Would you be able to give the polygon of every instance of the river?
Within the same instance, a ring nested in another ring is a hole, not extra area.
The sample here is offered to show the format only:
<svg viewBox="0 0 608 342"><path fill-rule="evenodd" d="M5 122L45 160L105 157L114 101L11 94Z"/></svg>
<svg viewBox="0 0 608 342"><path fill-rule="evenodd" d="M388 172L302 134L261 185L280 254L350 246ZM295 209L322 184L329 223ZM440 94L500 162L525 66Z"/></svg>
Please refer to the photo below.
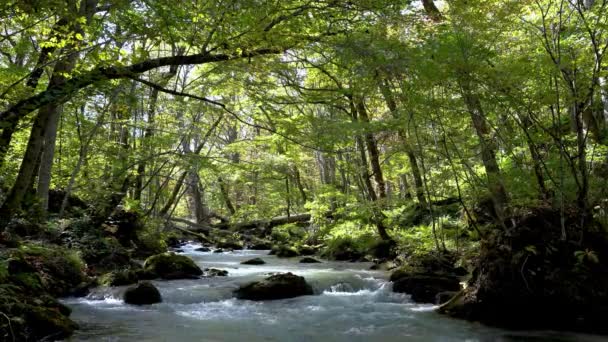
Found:
<svg viewBox="0 0 608 342"><path fill-rule="evenodd" d="M194 250L201 245L189 244L183 247L184 254L194 259L201 268L217 268L227 270L230 276L189 280L153 281L163 296L163 303L139 307L124 304L120 298L124 287L97 289L85 298L68 298L63 301L74 310L71 317L82 327L69 341L242 341L246 342L271 341L349 341L602 341L599 337L551 332L512 332L449 318L433 312L433 306L414 304L406 294L393 293L386 272L368 270L370 263L325 262L318 264L298 264L299 258L283 259L268 255L268 251L246 250L222 253L200 252ZM239 285L263 278L274 272L291 272L305 277L314 289L315 295L283 300L257 302L233 299L232 293ZM257 256L265 260L266 264L257 266L241 265L240 262Z"/></svg>

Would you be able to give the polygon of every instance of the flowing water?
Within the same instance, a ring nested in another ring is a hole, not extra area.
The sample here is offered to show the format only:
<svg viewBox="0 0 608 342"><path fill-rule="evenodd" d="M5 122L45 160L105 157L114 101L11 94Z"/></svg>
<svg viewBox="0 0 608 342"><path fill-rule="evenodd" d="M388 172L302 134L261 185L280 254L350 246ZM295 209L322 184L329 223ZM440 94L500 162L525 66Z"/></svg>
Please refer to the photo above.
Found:
<svg viewBox="0 0 608 342"><path fill-rule="evenodd" d="M326 262L319 264L299 264L298 258L282 259L267 255L267 251L238 251L218 254L194 251L201 245L191 244L184 247L184 254L194 259L201 268L216 268L228 270L230 276L189 280L153 281L163 296L163 303L139 307L124 304L120 298L124 287L96 290L86 298L69 298L64 301L73 309L72 318L82 327L71 340L76 341L240 341L250 342L265 341L484 341L600 341L597 337L546 332L526 333L505 331L463 321L451 319L433 312L433 306L414 304L406 294L393 293L386 272L369 271L369 263ZM232 293L239 285L263 278L274 272L291 272L305 277L314 289L315 295L282 300L259 302L234 299ZM255 257L262 257L268 264L251 266L239 262Z"/></svg>

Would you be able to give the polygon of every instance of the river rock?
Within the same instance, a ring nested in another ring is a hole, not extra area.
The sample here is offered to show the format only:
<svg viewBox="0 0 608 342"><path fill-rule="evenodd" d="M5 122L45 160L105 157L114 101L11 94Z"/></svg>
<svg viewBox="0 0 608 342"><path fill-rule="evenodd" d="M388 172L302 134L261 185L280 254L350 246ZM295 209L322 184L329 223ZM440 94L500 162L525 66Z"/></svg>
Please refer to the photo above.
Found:
<svg viewBox="0 0 608 342"><path fill-rule="evenodd" d="M136 305L141 305L152 304L162 302L161 294L155 286L149 282L141 282L136 285L131 287L130 287L125 291L123 299L124 299L125 303Z"/></svg>
<svg viewBox="0 0 608 342"><path fill-rule="evenodd" d="M259 258L255 258L251 259L241 262L241 264L248 265L259 265L266 264L266 263L263 259Z"/></svg>
<svg viewBox="0 0 608 342"><path fill-rule="evenodd" d="M299 252L295 247L291 246L274 246L271 250L269 254L270 255L275 255L280 258L285 258L301 256Z"/></svg>
<svg viewBox="0 0 608 342"><path fill-rule="evenodd" d="M219 249L224 249L241 250L244 248L243 244L241 241L233 240L225 239L227 240L221 240L216 243L216 247Z"/></svg>
<svg viewBox="0 0 608 342"><path fill-rule="evenodd" d="M213 253L223 253L224 251L223 249L219 248L214 250L213 249Z"/></svg>
<svg viewBox="0 0 608 342"><path fill-rule="evenodd" d="M212 250L208 247L198 247L200 248L196 248L195 251L200 252L209 252Z"/></svg>
<svg viewBox="0 0 608 342"><path fill-rule="evenodd" d="M268 250L272 249L272 244L270 241L261 239L253 238L252 239L248 248L252 250Z"/></svg>
<svg viewBox="0 0 608 342"><path fill-rule="evenodd" d="M171 252L159 254L147 258L144 264L144 271L156 274L159 277L165 279L196 279L204 272L195 264L193 260L185 256L176 254Z"/></svg>
<svg viewBox="0 0 608 342"><path fill-rule="evenodd" d="M459 279L455 277L444 276L428 274L411 274L407 275L403 275L393 283L393 291L396 292L410 294L413 301L421 303L435 303L437 294L448 291L456 291L460 290L460 286Z"/></svg>
<svg viewBox="0 0 608 342"><path fill-rule="evenodd" d="M265 300L270 300L290 298L306 295L312 295L313 293L312 287L307 283L304 277L298 276L291 273L283 273L273 275L261 281L255 282L242 286L234 292L238 299L245 299L258 301Z"/></svg>
<svg viewBox="0 0 608 342"><path fill-rule="evenodd" d="M213 268L204 268L205 276L209 277L222 276L227 276L229 271L217 269Z"/></svg>
<svg viewBox="0 0 608 342"><path fill-rule="evenodd" d="M298 262L303 263L320 263L322 262L314 258L310 257L304 257Z"/></svg>
<svg viewBox="0 0 608 342"><path fill-rule="evenodd" d="M440 305L445 303L452 299L452 298L458 294L458 292L452 291L445 291L437 294L435 298L435 303L436 305Z"/></svg>
<svg viewBox="0 0 608 342"><path fill-rule="evenodd" d="M117 286L128 285L132 284L137 283L138 279L138 272L134 270L127 269L121 270L110 272L105 274L99 278L99 284L107 286Z"/></svg>

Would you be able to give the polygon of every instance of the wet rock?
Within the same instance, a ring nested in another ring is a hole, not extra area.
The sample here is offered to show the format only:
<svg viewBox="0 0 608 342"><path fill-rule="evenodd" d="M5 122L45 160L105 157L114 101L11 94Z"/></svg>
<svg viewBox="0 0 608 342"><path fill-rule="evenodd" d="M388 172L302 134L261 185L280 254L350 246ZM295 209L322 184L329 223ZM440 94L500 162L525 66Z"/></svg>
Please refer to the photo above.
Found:
<svg viewBox="0 0 608 342"><path fill-rule="evenodd" d="M173 252L178 253L184 253L184 250L179 248L175 249L173 249Z"/></svg>
<svg viewBox="0 0 608 342"><path fill-rule="evenodd" d="M270 255L276 255L277 257L284 258L294 257L301 256L299 252L295 247L291 246L274 246L269 254Z"/></svg>
<svg viewBox="0 0 608 342"><path fill-rule="evenodd" d="M161 294L155 286L149 282L141 282L136 285L131 287L130 287L125 291L123 299L124 299L125 303L136 305L144 305L158 303L162 302Z"/></svg>
<svg viewBox="0 0 608 342"><path fill-rule="evenodd" d="M241 262L241 264L248 265L259 265L266 264L266 262L260 258L254 258L252 259L251 259Z"/></svg>
<svg viewBox="0 0 608 342"><path fill-rule="evenodd" d="M435 298L435 303L436 305L440 305L445 303L452 299L452 298L458 294L458 292L454 291L445 291L437 294Z"/></svg>
<svg viewBox="0 0 608 342"><path fill-rule="evenodd" d="M448 291L456 291L460 290L460 285L458 277L452 277L428 274L403 274L396 280L394 280L393 287L393 292L406 293L411 295L413 301L421 303L435 303L437 294Z"/></svg>
<svg viewBox="0 0 608 342"><path fill-rule="evenodd" d="M314 246L307 245L303 245L298 249L301 255L306 256L310 256L315 254L318 252L319 248Z"/></svg>
<svg viewBox="0 0 608 342"><path fill-rule="evenodd" d="M28 305L26 309L25 319L28 326L32 327L32 334L35 340L41 340L49 336L53 336L53 340L61 340L70 336L78 327L78 325L56 309L45 307L40 307Z"/></svg>
<svg viewBox="0 0 608 342"><path fill-rule="evenodd" d="M224 251L223 249L219 248L214 250L213 249L213 253L223 253Z"/></svg>
<svg viewBox="0 0 608 342"><path fill-rule="evenodd" d="M252 239L248 248L252 250L268 250L272 249L272 244L270 241L261 239L253 238Z"/></svg>
<svg viewBox="0 0 608 342"><path fill-rule="evenodd" d="M320 263L322 262L318 260L311 257L304 257L298 262L303 263Z"/></svg>
<svg viewBox="0 0 608 342"><path fill-rule="evenodd" d="M312 295L313 291L311 286L306 281L303 277L295 275L291 273L282 273L273 275L261 281L255 282L242 286L233 293L240 299L245 299L258 301L263 300L270 300L290 298L306 295Z"/></svg>
<svg viewBox="0 0 608 342"><path fill-rule="evenodd" d="M204 275L208 277L224 276L228 276L228 271L224 270L217 269L213 268L208 268L204 269Z"/></svg>
<svg viewBox="0 0 608 342"><path fill-rule="evenodd" d="M177 248L182 246L183 244L179 239L178 237L174 236L170 236L165 239L165 243L166 243L168 247L173 248Z"/></svg>
<svg viewBox="0 0 608 342"><path fill-rule="evenodd" d="M99 284L106 286L120 286L133 284L137 283L139 277L137 271L128 269L124 270L119 270L111 272L105 274L99 278Z"/></svg>
<svg viewBox="0 0 608 342"><path fill-rule="evenodd" d="M200 248L196 248L195 251L200 252L209 252L212 250L208 247L198 247Z"/></svg>
<svg viewBox="0 0 608 342"><path fill-rule="evenodd" d="M224 249L241 250L244 248L243 243L239 241L233 240L221 240L215 244L218 249Z"/></svg>
<svg viewBox="0 0 608 342"><path fill-rule="evenodd" d="M169 252L167 253L158 254L148 258L144 263L144 271L152 273L163 279L196 279L204 272L195 264L193 260L185 256Z"/></svg>

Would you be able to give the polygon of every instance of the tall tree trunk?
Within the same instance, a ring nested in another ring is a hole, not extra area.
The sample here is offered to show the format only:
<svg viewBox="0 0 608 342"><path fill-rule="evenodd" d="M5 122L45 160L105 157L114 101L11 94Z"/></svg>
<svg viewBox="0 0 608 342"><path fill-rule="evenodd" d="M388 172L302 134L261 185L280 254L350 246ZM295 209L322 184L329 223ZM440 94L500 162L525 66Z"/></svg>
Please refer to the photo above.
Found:
<svg viewBox="0 0 608 342"><path fill-rule="evenodd" d="M57 104L51 104L41 108L47 111L47 118L46 129L44 133L44 140L40 165L38 172L38 178L37 195L42 215L45 216L48 208L48 202L49 192L52 174L52 169L55 151L58 124L62 113L62 106ZM71 73L75 66L78 58L78 54L73 52L64 60L57 63L54 68L53 75L51 79L51 85L55 86L65 84L66 80L65 76ZM85 16L86 22L90 21L96 10L98 0L88 0L81 3L79 11L81 16ZM73 31L84 36L85 32L79 24L75 24ZM59 81L52 83L56 75Z"/></svg>
<svg viewBox="0 0 608 342"><path fill-rule="evenodd" d="M459 79L461 89L465 104L470 115L476 133L479 139L481 152L482 161L486 172L488 189L498 221L503 224L506 215L505 212L508 201L508 197L507 193L496 157L496 144L493 140L490 130L486 121L487 119L483 110L479 97L473 92L468 75L462 75Z"/></svg>
<svg viewBox="0 0 608 342"><path fill-rule="evenodd" d="M220 175L218 178L218 184L223 198L226 205L226 207L231 215L233 215L237 212L230 198L230 195L226 185L222 177Z"/></svg>
<svg viewBox="0 0 608 342"><path fill-rule="evenodd" d="M43 74L45 65L46 65L49 59L49 55L56 50L56 45L43 47L39 55L34 69L27 79L26 84L27 87L34 91L38 85L40 79ZM18 119L15 118L6 122L1 134L0 135L0 169L4 162L5 156L11 144L12 137L18 126ZM60 39L60 32L65 29L69 22L66 18L60 18L51 30L51 37L58 39Z"/></svg>
<svg viewBox="0 0 608 342"><path fill-rule="evenodd" d="M369 198L374 204L372 219L378 231L379 236L386 241L393 241L388 234L383 221L384 216L379 205L383 205L378 199L384 200L386 196L385 186L379 162L379 153L375 144L375 140L372 133L365 134L365 141L359 134L355 137L358 148L360 152L361 162L361 176L368 192ZM351 119L355 122L359 121L359 116L364 116L361 121L369 123L369 119L363 103L361 99L357 99L355 104L355 99L351 97L350 101L351 115ZM371 164L375 174L373 175L378 185L378 195L371 182L372 175L369 174L368 165L368 160L366 154L366 146L370 154ZM371 151L375 149L375 153Z"/></svg>
<svg viewBox="0 0 608 342"><path fill-rule="evenodd" d="M60 114L60 109L57 105L51 104L43 107L39 110L34 121L26 149L17 178L8 196L1 209L3 215L8 216L21 209L21 205L25 195L36 174L37 161L43 150L44 143L47 136L50 138L56 135L57 122ZM49 87L60 86L67 81L63 73L68 73L73 69L75 61L74 55L65 60L57 62L53 74L49 83ZM50 168L52 161L52 152L50 152L45 159L46 163L42 187L46 190L46 199L42 204L44 205L48 199L48 185L50 181ZM54 150L54 140L49 142L48 148ZM44 193L39 192L39 196L44 196Z"/></svg>
<svg viewBox="0 0 608 342"><path fill-rule="evenodd" d="M378 199L382 200L386 199L386 187L383 174L380 163L380 155L376 140L373 133L365 133L365 141L369 156L370 164L372 168L373 176L377 186L378 195ZM361 122L369 125L370 121L363 99L357 99L356 104L359 117Z"/></svg>
<svg viewBox="0 0 608 342"><path fill-rule="evenodd" d="M404 130L400 129L398 133L401 139L408 158L414 181L416 197L422 206L426 206L426 200L424 194L424 190L423 183L419 167L417 162L417 158L411 145L408 140L407 134ZM390 86L386 80L379 80L379 86L387 105L394 119L398 119L400 117L396 102L392 92Z"/></svg>

